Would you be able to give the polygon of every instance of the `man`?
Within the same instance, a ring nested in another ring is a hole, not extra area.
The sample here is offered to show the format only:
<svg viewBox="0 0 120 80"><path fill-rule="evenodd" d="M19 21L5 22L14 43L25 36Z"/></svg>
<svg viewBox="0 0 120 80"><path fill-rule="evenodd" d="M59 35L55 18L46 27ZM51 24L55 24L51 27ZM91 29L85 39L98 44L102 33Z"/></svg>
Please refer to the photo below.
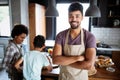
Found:
<svg viewBox="0 0 120 80"><path fill-rule="evenodd" d="M95 38L92 33L89 32L84 29L81 28L81 22L83 19L83 6L78 2L73 2L69 7L68 12L69 10L68 16L69 14L69 20L70 28L65 30L61 32L56 36L55 45L53 51L53 63L56 64L61 65L60 67L60 71L59 80L88 80L88 70L92 68L94 65L96 53L96 42Z"/></svg>
<svg viewBox="0 0 120 80"><path fill-rule="evenodd" d="M12 30L11 34L12 40L10 40L8 45L6 49L5 55L3 61L3 66L2 64L3 68L5 68L8 73L9 76L11 80L21 80L23 77L22 73L17 71L14 66L15 62L23 55L24 55L24 52L22 44L25 38L27 37L28 33L28 28L24 25L22 24L18 24L17 26L16 24Z"/></svg>

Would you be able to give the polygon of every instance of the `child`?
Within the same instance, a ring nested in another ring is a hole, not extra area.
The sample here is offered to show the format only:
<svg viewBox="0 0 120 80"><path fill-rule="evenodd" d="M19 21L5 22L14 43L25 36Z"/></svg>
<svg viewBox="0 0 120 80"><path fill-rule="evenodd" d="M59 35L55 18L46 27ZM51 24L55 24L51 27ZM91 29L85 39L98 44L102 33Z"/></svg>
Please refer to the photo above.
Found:
<svg viewBox="0 0 120 80"><path fill-rule="evenodd" d="M40 74L41 76L41 70L44 68L49 70L50 72L52 69L52 68L50 60L47 56L44 55L45 52L42 52L45 47L45 40L43 36L39 35L35 37L34 40L33 45L34 43L34 50L30 51L30 52L25 54L21 59L19 59L15 65L15 66L18 71L21 70L20 65L23 61L23 73L25 80L41 80Z"/></svg>

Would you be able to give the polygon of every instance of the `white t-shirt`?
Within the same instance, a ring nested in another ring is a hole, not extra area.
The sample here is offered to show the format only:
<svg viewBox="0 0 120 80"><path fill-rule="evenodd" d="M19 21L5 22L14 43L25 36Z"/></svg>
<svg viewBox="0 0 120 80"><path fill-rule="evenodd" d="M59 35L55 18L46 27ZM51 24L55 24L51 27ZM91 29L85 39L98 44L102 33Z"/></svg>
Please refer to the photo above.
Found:
<svg viewBox="0 0 120 80"><path fill-rule="evenodd" d="M23 74L25 79L28 80L41 80L41 76L40 78L41 74L41 71L43 67L43 66L47 66L50 65L49 61L45 55L43 55L47 52L41 52L33 50L34 51L31 51L28 53L24 55L23 60L24 58L23 65Z"/></svg>

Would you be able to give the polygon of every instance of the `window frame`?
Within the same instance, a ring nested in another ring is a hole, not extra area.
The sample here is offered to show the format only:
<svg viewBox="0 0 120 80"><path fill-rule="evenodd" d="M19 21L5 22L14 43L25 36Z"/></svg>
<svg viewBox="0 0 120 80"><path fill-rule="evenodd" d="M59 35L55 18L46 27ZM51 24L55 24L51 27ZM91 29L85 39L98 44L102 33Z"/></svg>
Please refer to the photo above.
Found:
<svg viewBox="0 0 120 80"><path fill-rule="evenodd" d="M0 37L7 38L9 38L11 35L11 28L12 30L11 21L11 12L9 4L6 2L1 3L0 1L0 6L8 6L9 10L8 8L9 16L9 21L10 27L9 25L10 28L9 35L1 35L0 33Z"/></svg>

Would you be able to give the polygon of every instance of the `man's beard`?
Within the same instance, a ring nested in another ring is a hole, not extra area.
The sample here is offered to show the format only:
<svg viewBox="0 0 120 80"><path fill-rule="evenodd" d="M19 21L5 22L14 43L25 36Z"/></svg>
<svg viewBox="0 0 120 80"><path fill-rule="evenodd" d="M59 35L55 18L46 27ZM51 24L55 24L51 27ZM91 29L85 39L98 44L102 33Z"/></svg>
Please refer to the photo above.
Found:
<svg viewBox="0 0 120 80"><path fill-rule="evenodd" d="M73 26L71 25L72 30L73 29L76 29L80 26L76 25L78 26Z"/></svg>
<svg viewBox="0 0 120 80"><path fill-rule="evenodd" d="M78 24L76 25L72 24L72 21L71 24L70 24L72 29L76 29L80 26ZM77 22L76 21L76 23L77 23Z"/></svg>

